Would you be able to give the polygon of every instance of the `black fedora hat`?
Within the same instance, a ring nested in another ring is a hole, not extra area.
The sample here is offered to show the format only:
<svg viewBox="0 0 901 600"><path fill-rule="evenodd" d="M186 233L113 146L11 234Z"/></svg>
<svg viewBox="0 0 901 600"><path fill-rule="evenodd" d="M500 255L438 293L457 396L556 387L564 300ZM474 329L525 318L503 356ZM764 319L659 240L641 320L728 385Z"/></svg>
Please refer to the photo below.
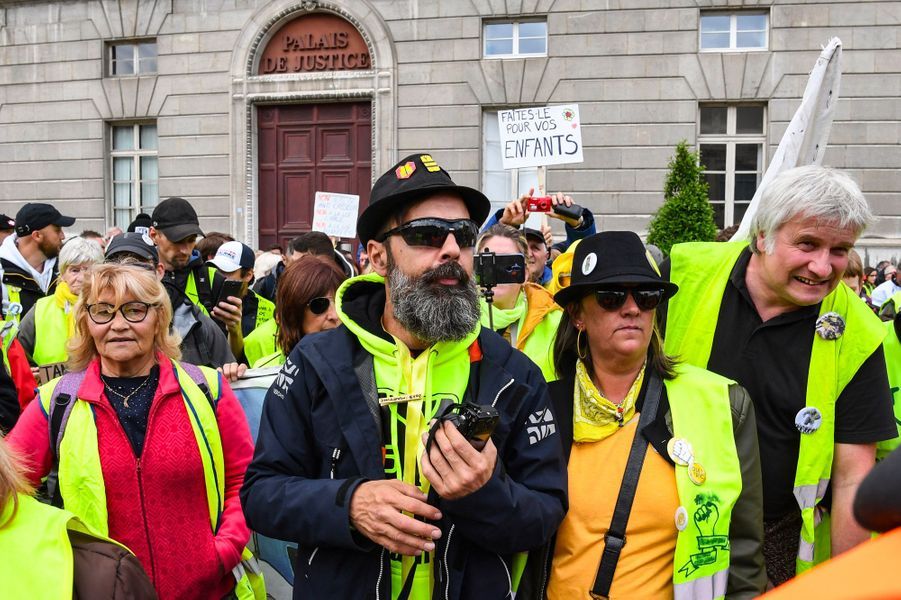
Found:
<svg viewBox="0 0 901 600"><path fill-rule="evenodd" d="M662 278L638 235L630 231L605 231L585 238L580 241L575 251L572 265L571 284L555 294L554 298L557 304L564 306L595 289L617 284L653 285L665 289L665 298L669 298L678 291L678 286Z"/></svg>
<svg viewBox="0 0 901 600"><path fill-rule="evenodd" d="M369 205L360 216L357 223L357 231L359 239L364 245L376 236L388 217L398 209L415 201L442 192L451 192L460 196L467 206L471 219L479 225L486 219L490 211L490 202L484 194L475 189L455 184L447 171L438 165L431 155L424 153L418 153L407 156L378 178L371 190Z"/></svg>

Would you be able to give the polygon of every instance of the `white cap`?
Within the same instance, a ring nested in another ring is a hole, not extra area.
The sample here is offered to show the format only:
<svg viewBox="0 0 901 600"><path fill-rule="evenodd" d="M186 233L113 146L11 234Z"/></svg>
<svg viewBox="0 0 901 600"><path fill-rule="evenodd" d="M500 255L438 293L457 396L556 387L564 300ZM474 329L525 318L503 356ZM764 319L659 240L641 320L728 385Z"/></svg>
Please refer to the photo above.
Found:
<svg viewBox="0 0 901 600"><path fill-rule="evenodd" d="M226 273L231 273L241 268L250 269L254 267L255 256L252 249L238 241L232 241L221 244L215 256L210 262L215 265L218 269Z"/></svg>

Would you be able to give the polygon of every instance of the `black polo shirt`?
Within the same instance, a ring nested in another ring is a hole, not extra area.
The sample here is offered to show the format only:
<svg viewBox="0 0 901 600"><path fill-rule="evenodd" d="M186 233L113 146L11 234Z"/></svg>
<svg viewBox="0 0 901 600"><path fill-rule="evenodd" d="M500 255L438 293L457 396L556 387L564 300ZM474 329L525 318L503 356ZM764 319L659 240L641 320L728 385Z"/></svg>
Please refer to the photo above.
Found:
<svg viewBox="0 0 901 600"><path fill-rule="evenodd" d="M761 458L765 520L777 519L799 509L793 491L801 434L795 426L795 416L806 404L807 375L820 305L802 307L763 322L754 305L745 282L745 275L751 256L750 250L745 248L733 268L722 299L710 357L707 369L734 380L747 389L755 408ZM883 349L880 345L864 363L836 400L835 443L868 444L892 438L897 435ZM663 265L668 279L670 266L668 261Z"/></svg>

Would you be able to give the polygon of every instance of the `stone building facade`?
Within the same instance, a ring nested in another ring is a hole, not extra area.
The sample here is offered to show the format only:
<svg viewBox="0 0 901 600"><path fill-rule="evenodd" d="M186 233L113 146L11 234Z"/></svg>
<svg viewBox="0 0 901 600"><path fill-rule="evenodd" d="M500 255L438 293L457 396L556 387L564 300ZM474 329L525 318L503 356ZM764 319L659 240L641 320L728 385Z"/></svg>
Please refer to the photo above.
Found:
<svg viewBox="0 0 901 600"><path fill-rule="evenodd" d="M162 198L179 195L194 203L204 229L226 231L255 246L282 240L311 225L313 191L359 193L365 204L372 179L411 151L426 150L461 183L485 189L497 205L534 182L535 172L502 172L497 155L496 110L577 102L582 120L583 163L547 167L546 189L566 191L595 213L600 228L643 231L660 202L667 163L680 139L701 150L719 217L724 226L738 218L797 107L820 49L834 35L843 41L840 98L824 164L850 171L881 218L860 243L868 258L901 256L901 1L596 0L86 0L14 1L0 3L0 211L12 215L24 201L48 201L80 219L72 231L121 225Z"/></svg>

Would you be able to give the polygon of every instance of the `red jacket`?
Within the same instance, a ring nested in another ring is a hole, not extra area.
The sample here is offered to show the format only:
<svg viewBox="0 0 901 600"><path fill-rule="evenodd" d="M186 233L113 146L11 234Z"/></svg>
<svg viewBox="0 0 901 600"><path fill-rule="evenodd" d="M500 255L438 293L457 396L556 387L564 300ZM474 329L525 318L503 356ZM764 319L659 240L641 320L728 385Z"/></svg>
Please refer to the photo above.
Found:
<svg viewBox="0 0 901 600"><path fill-rule="evenodd" d="M211 530L201 458L175 374L167 359L160 353L160 380L150 411L142 455L137 459L115 412L104 393L104 387L99 375L99 359L91 361L77 398L91 403L95 413L100 458L105 485L109 518L109 535L132 550L140 560L161 598L221 598L233 589L235 581L231 571L240 561L240 554L250 535L241 508L238 493L253 452L252 440L244 413L229 386L223 382L217 414L225 463L225 507L218 532L214 535ZM52 458L49 444L48 419L40 401L30 403L8 437L8 442L35 465L28 475L34 485L50 471Z"/></svg>

